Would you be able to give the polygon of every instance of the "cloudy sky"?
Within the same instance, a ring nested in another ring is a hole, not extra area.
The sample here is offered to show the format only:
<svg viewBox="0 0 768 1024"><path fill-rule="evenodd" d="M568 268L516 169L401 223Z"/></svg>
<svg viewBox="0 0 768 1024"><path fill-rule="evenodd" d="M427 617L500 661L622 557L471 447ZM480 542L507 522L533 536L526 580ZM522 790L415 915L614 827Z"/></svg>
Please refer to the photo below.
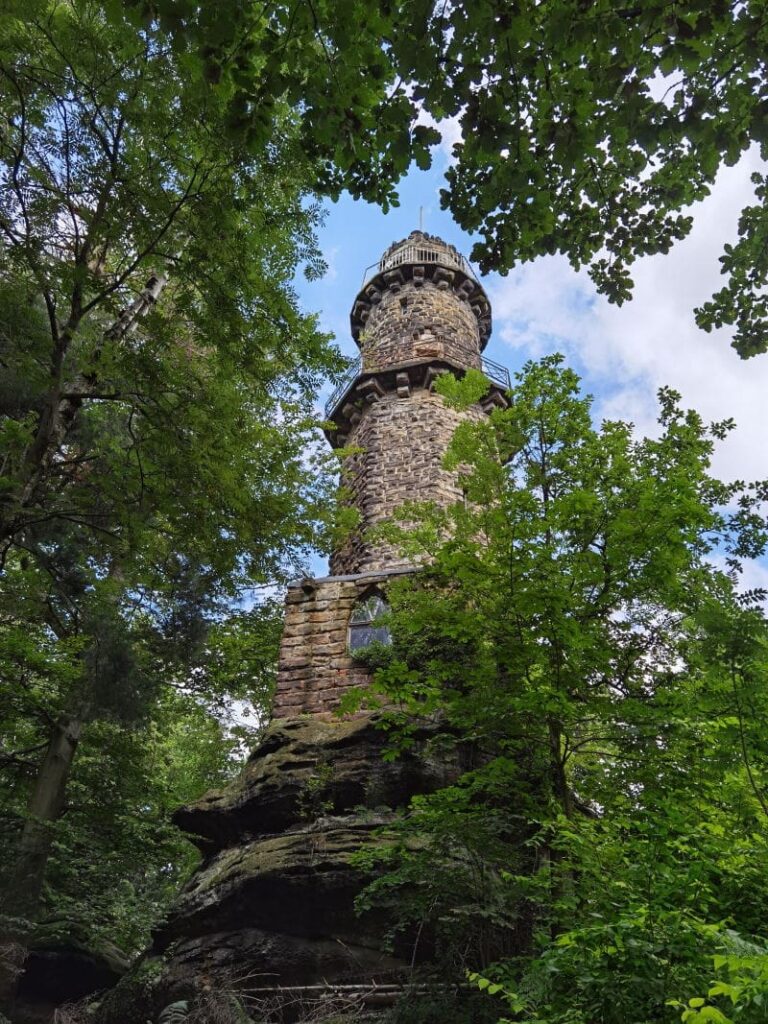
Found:
<svg viewBox="0 0 768 1024"><path fill-rule="evenodd" d="M727 331L706 334L696 327L692 311L721 285L718 258L725 242L735 239L738 213L751 197L750 173L759 165L756 157L748 153L738 166L723 170L710 197L694 211L695 226L690 236L666 256L647 257L634 265L635 295L633 301L617 308L598 295L585 272L575 273L563 257L546 257L511 271L505 278L492 273L483 280L493 308L494 329L486 354L514 371L528 359L559 350L582 377L586 388L595 398L595 416L631 420L640 433L654 430L657 388L671 385L709 421L733 417L739 426L718 449L713 469L722 479L768 479L768 447L765 427L768 402L768 354L743 362L730 346ZM345 198L329 207L320 242L330 269L321 281L297 284L303 307L320 313L323 326L334 333L342 350L351 355L357 351L349 333L349 313L366 267L377 261L386 246L418 227L421 208L424 229L440 236L468 255L473 242L439 207L438 193L448 156L439 150L432 171L411 173L400 188L401 206L385 215L375 207ZM768 583L768 567L755 565L748 572L749 584Z"/></svg>

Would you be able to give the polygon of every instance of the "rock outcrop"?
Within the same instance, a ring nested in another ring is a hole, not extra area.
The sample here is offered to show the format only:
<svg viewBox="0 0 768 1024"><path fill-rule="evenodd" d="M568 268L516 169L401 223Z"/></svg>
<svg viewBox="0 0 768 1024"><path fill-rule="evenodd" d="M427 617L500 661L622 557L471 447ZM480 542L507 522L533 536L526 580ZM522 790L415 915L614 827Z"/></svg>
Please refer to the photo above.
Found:
<svg viewBox="0 0 768 1024"><path fill-rule="evenodd" d="M351 854L369 844L383 841L378 832L418 793L428 793L453 781L462 770L458 756L431 756L437 730L426 726L416 735L413 749L391 762L383 757L388 740L372 715L344 721L304 717L275 721L237 779L223 791L211 793L177 813L177 821L195 840L205 856L202 864L183 891L169 919L156 933L153 949L105 1001L100 1019L103 1024L125 1024L129 1020L155 1020L162 1007L175 1000L190 998L201 984L209 986L248 975L248 989L266 992L287 988L379 982L390 983L410 965L410 951L382 951L387 922L373 912L358 914L353 903L367 880L350 861Z"/></svg>
<svg viewBox="0 0 768 1024"><path fill-rule="evenodd" d="M113 987L128 970L128 962L120 950L108 943L103 943L97 951L74 936L52 938L41 935L31 940L29 952L18 984L12 1016L13 1024L47 1024L54 1019L55 1010L65 1004L75 1003Z"/></svg>

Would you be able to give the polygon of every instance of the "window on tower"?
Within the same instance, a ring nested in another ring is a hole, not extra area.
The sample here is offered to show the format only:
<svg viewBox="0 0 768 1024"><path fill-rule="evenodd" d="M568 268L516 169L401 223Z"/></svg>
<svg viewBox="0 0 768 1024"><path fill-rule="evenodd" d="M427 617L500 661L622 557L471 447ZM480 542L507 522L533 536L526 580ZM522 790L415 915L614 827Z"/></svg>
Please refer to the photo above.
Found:
<svg viewBox="0 0 768 1024"><path fill-rule="evenodd" d="M386 644L391 644L391 636L388 628L380 623L380 619L388 610L388 605L380 593L371 593L360 601L354 608L350 619L348 640L350 651L360 650L369 646L375 642Z"/></svg>

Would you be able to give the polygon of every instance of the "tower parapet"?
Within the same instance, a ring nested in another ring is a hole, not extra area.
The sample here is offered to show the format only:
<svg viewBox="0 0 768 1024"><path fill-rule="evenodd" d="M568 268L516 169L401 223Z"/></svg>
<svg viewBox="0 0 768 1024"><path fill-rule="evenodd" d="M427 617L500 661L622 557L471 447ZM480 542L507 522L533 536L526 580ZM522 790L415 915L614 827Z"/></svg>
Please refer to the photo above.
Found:
<svg viewBox="0 0 768 1024"><path fill-rule="evenodd" d="M353 306L350 319L352 335L361 349L363 370L368 372L385 370L417 361L443 359L458 368L480 368L480 354L491 332L491 311L487 296L464 257L452 246L422 232L412 232L408 238L389 247L379 262L369 269Z"/></svg>

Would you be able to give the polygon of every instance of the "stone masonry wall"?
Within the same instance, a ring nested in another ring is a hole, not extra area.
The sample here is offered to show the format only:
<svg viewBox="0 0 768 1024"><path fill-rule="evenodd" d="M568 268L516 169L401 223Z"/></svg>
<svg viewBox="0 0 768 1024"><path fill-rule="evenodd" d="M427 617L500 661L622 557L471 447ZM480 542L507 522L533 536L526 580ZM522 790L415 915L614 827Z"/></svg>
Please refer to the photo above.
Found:
<svg viewBox="0 0 768 1024"><path fill-rule="evenodd" d="M456 428L466 417L483 417L486 399L494 399L493 385L481 404L466 412L451 408L431 388L441 373L482 367L481 351L491 330L491 311L485 292L460 254L444 242L420 232L388 248L358 295L351 314L351 329L362 351L362 370L335 400L329 418L335 426L328 435L332 443L353 449L343 466L342 483L348 490L348 502L360 512L360 526L331 554L329 578L304 581L288 590L274 714L279 718L303 714L322 715L334 712L345 689L366 683L368 675L348 654L348 625L353 608L380 580L382 587L393 574L414 569L395 547L369 535L376 526L397 519L399 510L406 502L433 502L444 507L463 499L456 475L443 469L442 461Z"/></svg>
<svg viewBox="0 0 768 1024"><path fill-rule="evenodd" d="M289 587L286 599L284 631L281 644L274 712L274 718L287 718L302 714L331 714L337 708L340 696L351 687L365 684L369 674L348 654L348 632L349 620L354 606L374 588L384 588L393 573L380 573L355 579L343 578L316 580L304 580Z"/></svg>
<svg viewBox="0 0 768 1024"><path fill-rule="evenodd" d="M330 571L335 575L365 572L405 565L406 561L397 550L379 540L371 541L365 533L373 527L395 517L398 507L409 501L430 501L446 506L461 499L462 493L454 474L443 469L441 463L455 429L467 415L483 416L479 408L464 413L449 407L440 396L425 388L418 388L401 397L396 391L387 393L364 408L361 418L350 434L347 443L350 447L362 449L346 459L342 477L343 484L350 492L350 502L361 514L361 525L331 556Z"/></svg>
<svg viewBox="0 0 768 1024"><path fill-rule="evenodd" d="M469 266L457 250L440 239L415 230L406 238L390 246L365 282L353 305L350 318L352 335L364 351L365 370L377 370L424 357L417 349L430 343L429 334L439 338L445 347L441 357L454 362L460 367L476 366L477 354L487 343L492 327L490 305L484 290Z"/></svg>
<svg viewBox="0 0 768 1024"><path fill-rule="evenodd" d="M362 353L364 372L372 372L409 362L433 358L445 360L463 368L481 368L479 322L469 303L458 296L443 279L420 281L410 280L382 292L379 301L373 305L359 340Z"/></svg>

